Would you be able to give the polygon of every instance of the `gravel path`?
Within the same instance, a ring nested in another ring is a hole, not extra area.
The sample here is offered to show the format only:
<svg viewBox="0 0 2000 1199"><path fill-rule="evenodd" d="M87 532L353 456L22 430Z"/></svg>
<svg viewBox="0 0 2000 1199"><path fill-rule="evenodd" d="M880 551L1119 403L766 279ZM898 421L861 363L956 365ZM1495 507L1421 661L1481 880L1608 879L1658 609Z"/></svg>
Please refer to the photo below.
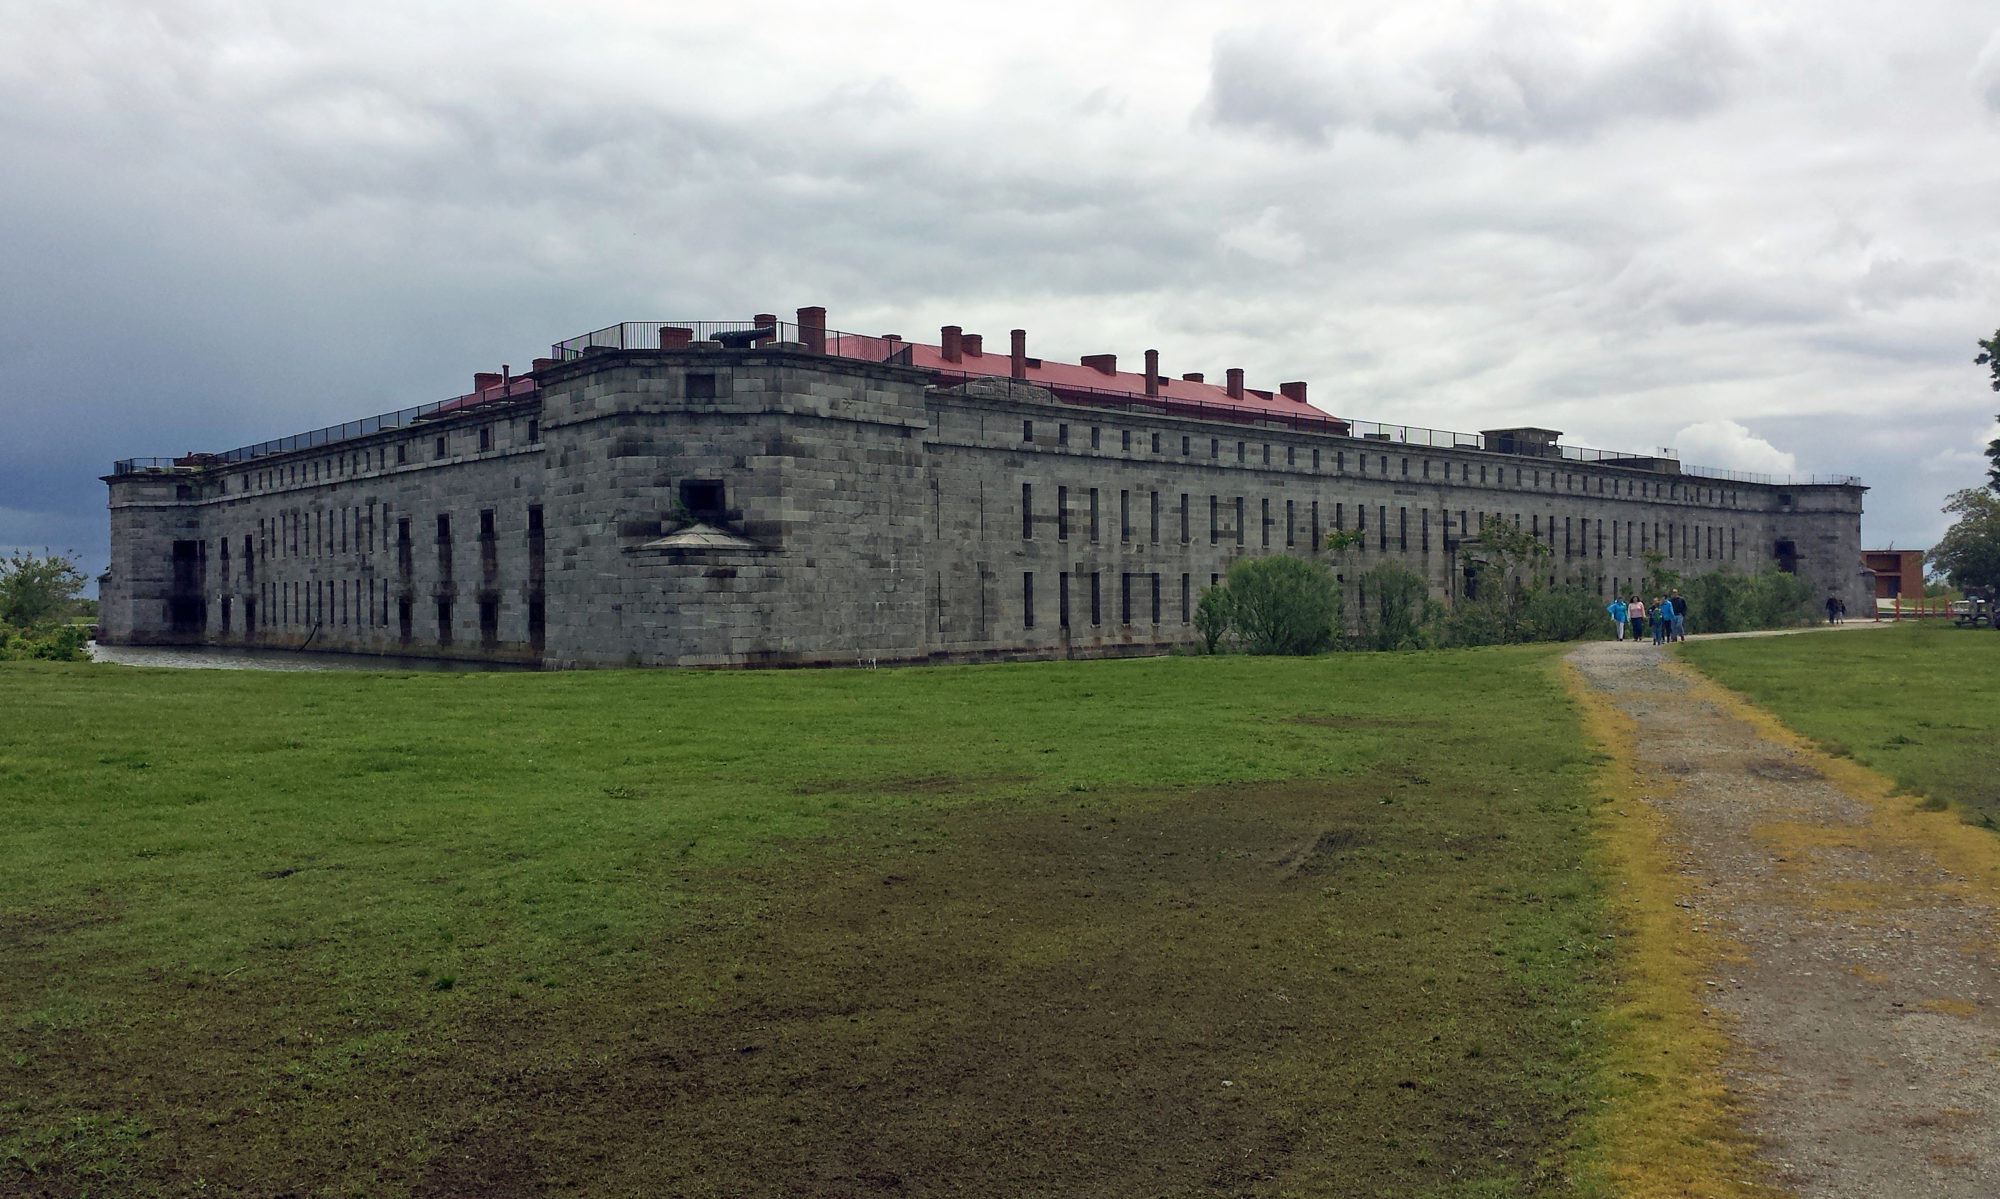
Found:
<svg viewBox="0 0 2000 1199"><path fill-rule="evenodd" d="M1725 1068L1775 1183L1802 1196L1992 1198L2000 1193L2000 892L1990 874L1967 878L1967 857L1938 849L1937 832L1950 814L1910 815L1911 798L1885 798L1830 778L1848 770L1760 733L1727 694L1652 646L1606 642L1583 647L1570 658L1598 694L1638 723L1636 755L1645 797L1664 817L1683 885L1677 904L1693 928L1713 939L1717 954L1701 986L1704 1009L1721 1018L1735 1049Z"/></svg>

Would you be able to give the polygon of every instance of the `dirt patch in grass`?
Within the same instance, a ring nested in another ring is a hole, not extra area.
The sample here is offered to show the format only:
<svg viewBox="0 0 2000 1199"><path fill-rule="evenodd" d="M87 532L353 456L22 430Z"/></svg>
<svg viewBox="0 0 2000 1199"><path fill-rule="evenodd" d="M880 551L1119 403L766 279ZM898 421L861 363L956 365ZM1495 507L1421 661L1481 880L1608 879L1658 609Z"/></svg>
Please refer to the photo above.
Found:
<svg viewBox="0 0 2000 1199"><path fill-rule="evenodd" d="M1352 818L1375 797L1314 786L1211 789L1150 804L1137 797L1087 811L986 809L891 835L869 854L821 846L814 878L756 877L770 904L750 920L662 947L687 973L671 994L712 979L706 1001L652 1018L619 1060L498 1087L489 1104L510 1114L458 1130L427 1173L422 1193L475 1195L544 1181L547 1159L521 1148L563 1126L631 1129L611 1141L645 1145L621 1180L683 1195L1261 1194L1285 1180L1415 1187L1536 1157L1552 1129L1531 1119L1492 1121L1492 1109L1520 1101L1495 1084L1507 1067L1465 1068L1466 1042L1440 1034L1356 1062L1351 1047L1411 1018L1452 984L1384 987L1377 974L1399 964L1328 962L1321 874L1337 869L1359 832L1324 827L1329 816Z"/></svg>
<svg viewBox="0 0 2000 1199"><path fill-rule="evenodd" d="M281 1192L307 1177L429 1196L640 1192L681 1195L1261 1195L1293 1192L1411 1193L1492 1176L1532 1178L1575 1114L1535 1093L1548 1046L1526 1018L1549 1000L1501 970L1485 903L1433 893L1415 853L1438 837L1399 822L1375 785L1284 784L972 805L953 813L869 817L747 867L678 882L718 897L587 987L501 999L491 986L434 994L435 979L410 977L411 1022L341 1020L311 967L253 978L150 979L133 999L158 1018L127 1021L117 1039L35 1037L31 1083L129 1114L130 1153L96 1139L39 1145L38 1194L69 1195L106 1183L173 1192L200 1180L213 1193ZM1495 863L1509 848L1501 839L1453 838L1452 853ZM421 1012L463 1005L448 1029L419 1033ZM1354 897L1328 884L1368 878Z"/></svg>
<svg viewBox="0 0 2000 1199"><path fill-rule="evenodd" d="M1314 727L1344 729L1349 728L1403 728L1440 727L1442 722L1433 720L1368 717L1348 715L1294 716L1290 722Z"/></svg>
<svg viewBox="0 0 2000 1199"><path fill-rule="evenodd" d="M1028 775L967 777L934 774L919 776L903 776L875 779L828 779L804 781L791 788L791 794L816 795L850 793L893 795L953 796L986 793L998 787L1025 785L1033 781Z"/></svg>

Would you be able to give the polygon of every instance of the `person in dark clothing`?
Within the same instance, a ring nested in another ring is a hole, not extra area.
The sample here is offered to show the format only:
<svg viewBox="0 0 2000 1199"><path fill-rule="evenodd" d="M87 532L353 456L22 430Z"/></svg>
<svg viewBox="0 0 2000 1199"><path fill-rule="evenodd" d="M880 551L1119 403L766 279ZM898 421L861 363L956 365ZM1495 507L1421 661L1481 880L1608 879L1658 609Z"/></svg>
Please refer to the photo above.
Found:
<svg viewBox="0 0 2000 1199"><path fill-rule="evenodd" d="M1825 602L1825 606L1827 614L1827 620L1830 625L1838 623L1838 619L1840 607L1840 599L1834 595L1829 595Z"/></svg>

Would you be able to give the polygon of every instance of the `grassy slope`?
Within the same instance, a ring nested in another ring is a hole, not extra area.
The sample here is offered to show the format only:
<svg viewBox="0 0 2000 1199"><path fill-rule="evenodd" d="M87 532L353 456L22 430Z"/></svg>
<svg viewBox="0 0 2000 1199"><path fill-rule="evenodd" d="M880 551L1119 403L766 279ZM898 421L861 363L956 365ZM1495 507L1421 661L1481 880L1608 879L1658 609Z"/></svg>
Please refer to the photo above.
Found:
<svg viewBox="0 0 2000 1199"><path fill-rule="evenodd" d="M1771 712L1836 755L1849 756L1893 779L1907 791L1951 802L1972 822L1992 826L2000 821L2000 636L1989 630L1914 626L1865 632L1686 643L1680 651L1697 667Z"/></svg>
<svg viewBox="0 0 2000 1199"><path fill-rule="evenodd" d="M1506 1194L1563 1188L1564 1148L1588 1096L1604 941L1585 863L1588 763L1547 647L1312 660L1184 659L870 672L390 676L149 671L26 663L0 673L0 1190L472 1194L525 1187L702 1194L940 1192Z"/></svg>

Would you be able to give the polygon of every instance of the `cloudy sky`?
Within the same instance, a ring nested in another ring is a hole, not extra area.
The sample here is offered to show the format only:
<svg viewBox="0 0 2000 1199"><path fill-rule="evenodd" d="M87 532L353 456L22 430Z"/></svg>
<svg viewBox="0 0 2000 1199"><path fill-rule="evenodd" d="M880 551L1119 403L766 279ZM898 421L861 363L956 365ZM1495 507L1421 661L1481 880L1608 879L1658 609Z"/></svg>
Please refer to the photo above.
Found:
<svg viewBox="0 0 2000 1199"><path fill-rule="evenodd" d="M1947 492L1979 483L1999 401L1971 359L2000 318L2000 15L1991 2L1687 2L1051 3L513 3L0 0L0 545L77 551L94 573L106 556L102 475L113 458L217 450L464 392L474 370L524 365L555 340L623 319L716 319L823 303L835 328L931 337L942 323L999 336L1021 325L1046 357L1160 349L1165 372L1246 367L1253 387L1304 377L1317 405L1345 416L1464 430L1527 423L1565 429L1569 443L1632 450L1678 447L1685 462L1777 474L1860 474L1870 485L1863 536L1871 545L1928 546Z"/></svg>

